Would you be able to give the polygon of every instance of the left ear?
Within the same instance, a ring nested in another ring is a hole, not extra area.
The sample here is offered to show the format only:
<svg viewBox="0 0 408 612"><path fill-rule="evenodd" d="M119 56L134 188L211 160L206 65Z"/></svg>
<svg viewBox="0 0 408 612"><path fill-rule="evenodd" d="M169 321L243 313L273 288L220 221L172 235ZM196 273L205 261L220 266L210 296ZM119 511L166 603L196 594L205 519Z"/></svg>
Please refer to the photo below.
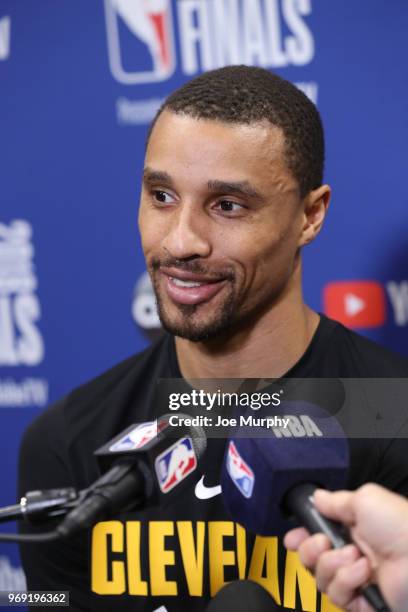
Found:
<svg viewBox="0 0 408 612"><path fill-rule="evenodd" d="M329 204L331 195L331 189L329 185L323 185L318 188L308 193L304 200L303 226L299 242L299 247L303 246L313 241L320 231L324 221Z"/></svg>

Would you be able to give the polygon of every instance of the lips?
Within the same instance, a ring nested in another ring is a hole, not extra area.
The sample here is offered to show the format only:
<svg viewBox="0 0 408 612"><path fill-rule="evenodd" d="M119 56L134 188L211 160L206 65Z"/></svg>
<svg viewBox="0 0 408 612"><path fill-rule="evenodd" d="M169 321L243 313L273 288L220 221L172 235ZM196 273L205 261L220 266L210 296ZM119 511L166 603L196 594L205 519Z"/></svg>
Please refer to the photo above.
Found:
<svg viewBox="0 0 408 612"><path fill-rule="evenodd" d="M160 270L165 283L165 288L168 295L173 301L180 304L193 305L199 304L207 301L213 298L216 294L220 292L227 282L225 278L216 279L176 269Z"/></svg>

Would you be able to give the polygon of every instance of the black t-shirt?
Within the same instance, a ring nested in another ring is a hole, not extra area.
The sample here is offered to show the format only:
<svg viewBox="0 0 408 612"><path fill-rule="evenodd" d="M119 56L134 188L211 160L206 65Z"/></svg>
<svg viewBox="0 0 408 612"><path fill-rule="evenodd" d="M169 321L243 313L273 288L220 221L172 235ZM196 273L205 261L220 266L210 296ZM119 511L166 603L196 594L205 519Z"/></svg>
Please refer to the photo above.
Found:
<svg viewBox="0 0 408 612"><path fill-rule="evenodd" d="M249 578L263 585L283 607L326 612L336 609L317 592L314 579L300 564L295 553L286 552L279 538L254 536L232 521L224 508L221 495L199 500L193 487L185 491L169 508L152 507L142 511L129 512L98 523L91 529L59 543L21 545L22 560L29 590L70 590L71 610L120 610L174 612L201 611L224 583L232 580ZM42 413L29 427L22 442L20 457L19 488L20 496L29 490L68 486L83 489L96 480L100 474L93 452L133 423L147 421L168 411L168 407L157 407L157 379L181 378L173 338L165 333L154 345L77 389ZM374 481L408 496L408 445L404 433L407 426L400 414L396 417L386 400L379 405L371 395L358 390L359 397L343 410L350 427L356 428L363 415L364 427L373 429L371 436L349 438L351 461L348 488L355 488L365 482ZM337 324L322 315L318 328L304 355L286 375L288 379L352 379L408 378L408 361ZM209 445L204 484L210 487L218 485L223 448L222 441L213 440ZM385 437L378 433L381 429L388 432Z"/></svg>

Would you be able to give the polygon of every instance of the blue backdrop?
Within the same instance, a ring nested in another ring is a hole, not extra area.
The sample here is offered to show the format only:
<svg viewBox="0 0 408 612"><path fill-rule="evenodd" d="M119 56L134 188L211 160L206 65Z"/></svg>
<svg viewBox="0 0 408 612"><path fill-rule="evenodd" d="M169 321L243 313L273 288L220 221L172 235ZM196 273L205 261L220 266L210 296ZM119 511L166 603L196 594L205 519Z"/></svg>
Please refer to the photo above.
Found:
<svg viewBox="0 0 408 612"><path fill-rule="evenodd" d="M0 441L2 452L0 506L14 502L18 445L24 428L42 409L66 392L147 345L157 324L153 298L145 274L136 221L146 128L162 99L182 82L203 71L231 63L259 64L297 83L319 107L326 127L327 147L326 178L334 192L330 213L321 237L304 252L305 294L308 303L396 350L408 355L407 191L405 182L408 156L408 81L406 67L408 52L408 8L406 0L172 0L44 0L40 2L0 0ZM0 590L23 585L16 547L0 546Z"/></svg>

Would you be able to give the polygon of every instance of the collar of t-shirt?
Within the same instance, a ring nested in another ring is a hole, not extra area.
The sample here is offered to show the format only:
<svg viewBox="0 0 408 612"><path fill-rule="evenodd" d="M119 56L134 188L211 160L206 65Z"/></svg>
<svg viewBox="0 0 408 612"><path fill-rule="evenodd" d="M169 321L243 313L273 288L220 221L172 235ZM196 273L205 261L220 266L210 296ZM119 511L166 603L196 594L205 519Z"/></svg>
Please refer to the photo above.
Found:
<svg viewBox="0 0 408 612"><path fill-rule="evenodd" d="M304 353L282 378L263 388L264 392L272 393L284 385L291 398L311 401L326 404L323 398L316 398L316 394L322 395L321 385L309 384L308 376L318 376L319 364L324 358L329 338L338 324L321 314L319 324L307 348ZM202 471L205 475L206 485L210 486L219 482L220 467L222 464L226 439L219 433L219 437L209 437L207 441L207 449L202 462ZM170 374L173 379L177 379L177 392L191 391L191 388L186 381L179 382L183 379L179 366L173 336L167 334L168 363L170 367ZM259 379L246 379L240 386L240 392L250 393L255 391ZM328 396L330 405L332 404L333 386L328 380L328 389L323 390L323 396ZM188 409L188 414L201 414L197 409Z"/></svg>

